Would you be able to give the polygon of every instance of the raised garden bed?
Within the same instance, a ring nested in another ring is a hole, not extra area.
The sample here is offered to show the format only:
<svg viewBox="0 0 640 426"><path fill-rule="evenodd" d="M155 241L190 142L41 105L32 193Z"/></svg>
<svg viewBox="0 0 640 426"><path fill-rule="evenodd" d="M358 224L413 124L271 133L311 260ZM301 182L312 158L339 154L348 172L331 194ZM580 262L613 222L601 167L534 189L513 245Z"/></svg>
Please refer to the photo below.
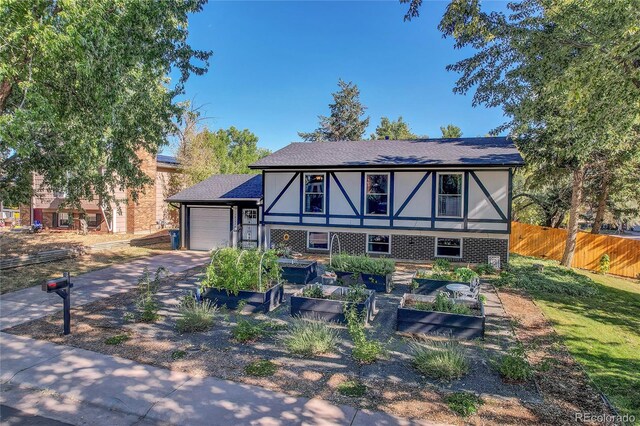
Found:
<svg viewBox="0 0 640 426"><path fill-rule="evenodd" d="M306 284L314 280L317 276L317 262L315 261L295 259L279 259L278 262L282 270L282 278L286 281L293 284Z"/></svg>
<svg viewBox="0 0 640 426"><path fill-rule="evenodd" d="M395 267L395 263L393 260L384 258L373 258L366 256L338 255L333 257L330 264L327 269L336 273L338 277L338 282L344 285L348 285L362 284L368 289L380 292L391 292L392 277Z"/></svg>
<svg viewBox="0 0 640 426"><path fill-rule="evenodd" d="M290 300L292 316L300 316L320 319L342 323L346 323L344 312L345 307L348 303L352 303L349 298L349 293L355 291L351 288L336 286L310 284L298 292L292 295ZM359 313L363 315L365 324L372 320L376 313L375 302L375 292L371 290L360 290L364 292L364 296L356 303L356 308ZM319 288L322 292L322 296L318 295L309 295L311 290L315 290Z"/></svg>
<svg viewBox="0 0 640 426"><path fill-rule="evenodd" d="M409 333L418 333L444 335L467 339L484 338L485 324L484 308L482 302L465 301L456 299L455 304L469 307L470 314L464 314L448 312L441 312L424 309L435 302L436 297L416 294L404 294L397 311L397 322L396 327L397 331Z"/></svg>
<svg viewBox="0 0 640 426"><path fill-rule="evenodd" d="M246 290L240 290L237 295L229 294L226 289L214 288L205 289L202 294L202 297L210 300L218 306L225 306L229 309L236 309L240 307L240 311L249 313L260 312L266 313L276 308L283 302L284 290L284 284L280 283L275 285L263 292Z"/></svg>
<svg viewBox="0 0 640 426"><path fill-rule="evenodd" d="M426 278L419 278L417 271L412 279L414 290L413 288L413 293L417 294L434 295L439 291L446 291L446 285L451 284L463 284L468 285L468 283L464 283L459 281L438 279Z"/></svg>

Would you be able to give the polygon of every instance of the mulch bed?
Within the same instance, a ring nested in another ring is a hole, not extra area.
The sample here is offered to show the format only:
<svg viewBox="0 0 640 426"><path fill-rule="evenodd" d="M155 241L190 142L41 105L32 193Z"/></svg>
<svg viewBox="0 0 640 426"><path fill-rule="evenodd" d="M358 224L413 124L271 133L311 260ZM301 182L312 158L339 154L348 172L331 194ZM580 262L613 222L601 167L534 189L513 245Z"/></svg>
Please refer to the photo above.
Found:
<svg viewBox="0 0 640 426"><path fill-rule="evenodd" d="M585 424L575 420L575 414L579 412L595 415L612 415L613 413L595 388L582 368L571 356L564 344L540 309L528 295L521 290L499 290L499 295L506 312L513 318L514 330L517 337L525 346L527 357L536 370L535 381L544 399L544 403L531 406L533 412L550 424Z"/></svg>

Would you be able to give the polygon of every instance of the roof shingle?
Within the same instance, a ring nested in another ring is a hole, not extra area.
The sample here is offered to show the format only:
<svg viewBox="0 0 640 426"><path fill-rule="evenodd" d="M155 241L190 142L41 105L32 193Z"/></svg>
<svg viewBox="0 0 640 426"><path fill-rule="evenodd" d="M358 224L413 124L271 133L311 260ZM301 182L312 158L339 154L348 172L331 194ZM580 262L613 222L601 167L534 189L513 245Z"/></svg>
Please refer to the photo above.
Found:
<svg viewBox="0 0 640 426"><path fill-rule="evenodd" d="M353 141L323 142L295 142L250 165L253 169L287 168L352 167L370 167L451 166L520 166L525 163L511 139L504 137L481 137L479 138L461 138L405 140Z"/></svg>
<svg viewBox="0 0 640 426"><path fill-rule="evenodd" d="M167 201L172 202L223 201L237 199L260 199L262 196L262 175L258 174L230 174L226 175L215 175L184 190L168 198Z"/></svg>

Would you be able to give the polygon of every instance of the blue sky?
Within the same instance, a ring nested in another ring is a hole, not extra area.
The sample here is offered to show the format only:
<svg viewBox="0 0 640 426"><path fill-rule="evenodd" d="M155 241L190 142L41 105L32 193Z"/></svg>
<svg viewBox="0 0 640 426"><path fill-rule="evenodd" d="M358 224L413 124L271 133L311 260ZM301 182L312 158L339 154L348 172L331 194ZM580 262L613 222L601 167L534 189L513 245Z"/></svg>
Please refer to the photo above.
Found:
<svg viewBox="0 0 640 426"><path fill-rule="evenodd" d="M445 66L468 55L469 51L454 50L452 40L442 38L436 27L447 3L426 1L422 9L422 16L411 22L402 22L406 7L395 1L310 2L306 1L211 1L202 12L190 18L190 42L195 48L213 50L210 68L205 76L192 76L187 85L186 97L202 107L203 115L211 118L206 125L212 128L235 126L250 129L259 137L261 146L274 150L298 139L297 131L311 131L317 127L319 114L327 115L332 92L336 91L338 78L357 83L361 91L361 99L371 120L367 135L373 131L381 116L393 117L402 116L415 133L440 137L439 126L451 123L461 126L464 136L482 136L503 121L500 109L471 108L471 96L454 95L452 91L457 75L445 70ZM493 8L502 8L505 3L496 2L488 4Z"/></svg>

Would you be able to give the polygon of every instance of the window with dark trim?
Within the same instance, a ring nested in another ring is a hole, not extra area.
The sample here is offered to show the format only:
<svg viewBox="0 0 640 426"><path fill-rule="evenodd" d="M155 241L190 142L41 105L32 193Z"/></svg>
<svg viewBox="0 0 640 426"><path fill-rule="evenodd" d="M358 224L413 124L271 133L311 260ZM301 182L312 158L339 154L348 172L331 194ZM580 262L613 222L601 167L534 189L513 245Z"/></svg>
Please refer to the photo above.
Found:
<svg viewBox="0 0 640 426"><path fill-rule="evenodd" d="M70 226L70 220L69 213L64 212L60 212L59 214L58 212L58 226L61 227L66 227Z"/></svg>
<svg viewBox="0 0 640 426"><path fill-rule="evenodd" d="M307 249L328 250L329 248L329 232L317 232L309 231L307 234Z"/></svg>
<svg viewBox="0 0 640 426"><path fill-rule="evenodd" d="M436 257L447 257L458 258L462 257L462 239L458 238L442 238L438 237L436 240Z"/></svg>
<svg viewBox="0 0 640 426"><path fill-rule="evenodd" d="M367 253L375 253L390 254L390 235L374 235L372 234L367 236Z"/></svg>
<svg viewBox="0 0 640 426"><path fill-rule="evenodd" d="M462 204L463 182L463 173L443 173L438 175L438 184L437 215L440 217L462 217Z"/></svg>
<svg viewBox="0 0 640 426"><path fill-rule="evenodd" d="M324 174L304 174L304 213L323 213L324 211L325 176Z"/></svg>
<svg viewBox="0 0 640 426"><path fill-rule="evenodd" d="M388 215L389 174L366 174L366 214L373 215Z"/></svg>

